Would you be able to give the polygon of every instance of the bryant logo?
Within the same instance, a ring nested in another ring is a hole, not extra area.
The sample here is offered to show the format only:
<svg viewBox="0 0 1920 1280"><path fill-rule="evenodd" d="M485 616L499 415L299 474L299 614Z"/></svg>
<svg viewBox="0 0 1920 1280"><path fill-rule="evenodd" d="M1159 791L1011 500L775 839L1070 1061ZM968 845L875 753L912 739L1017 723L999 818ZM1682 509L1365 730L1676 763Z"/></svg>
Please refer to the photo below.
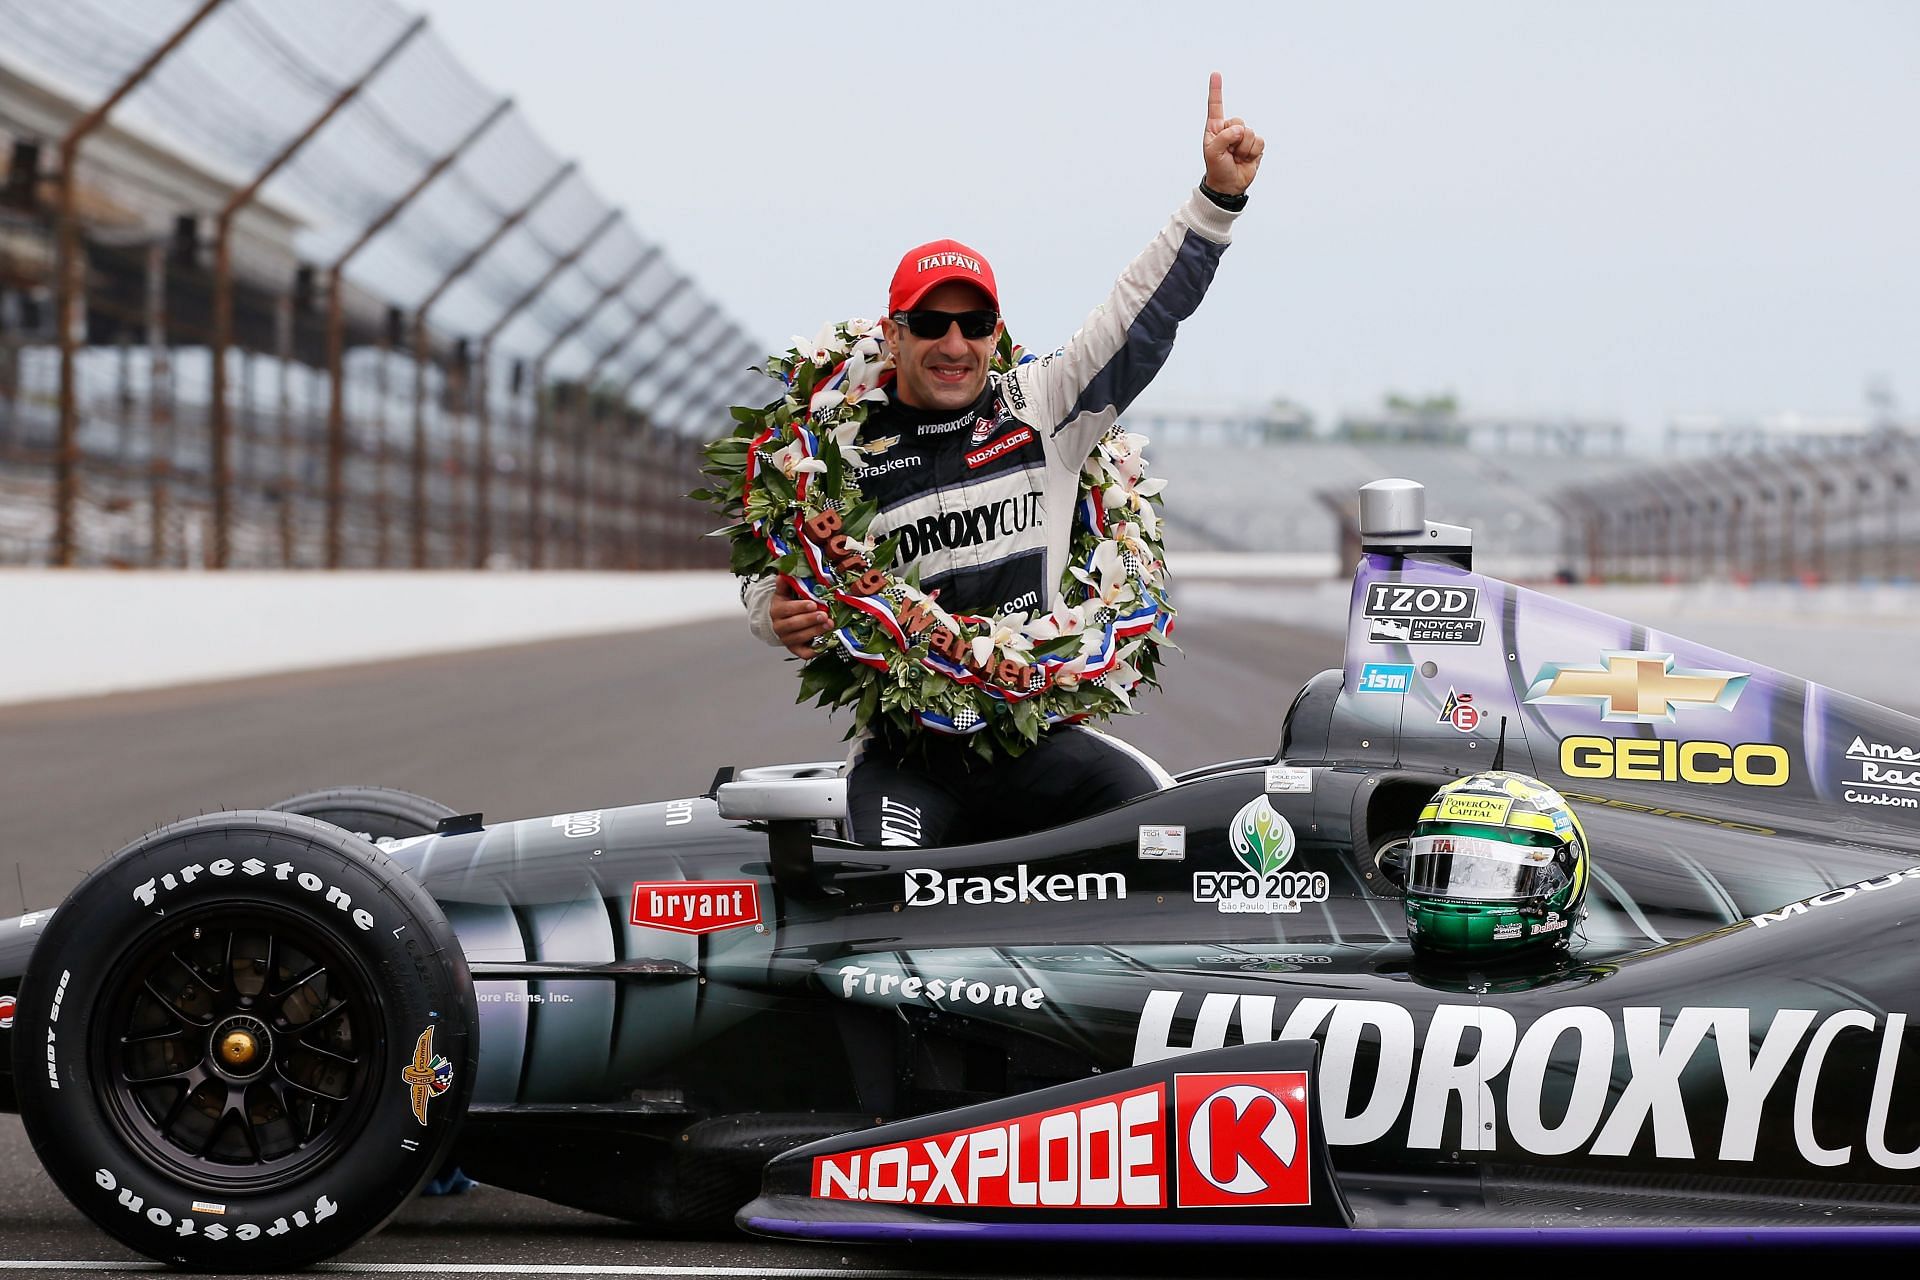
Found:
<svg viewBox="0 0 1920 1280"><path fill-rule="evenodd" d="M1177 1073L1175 1079L1179 1207L1298 1206L1309 1204L1307 1077L1306 1071L1251 1073Z"/></svg>

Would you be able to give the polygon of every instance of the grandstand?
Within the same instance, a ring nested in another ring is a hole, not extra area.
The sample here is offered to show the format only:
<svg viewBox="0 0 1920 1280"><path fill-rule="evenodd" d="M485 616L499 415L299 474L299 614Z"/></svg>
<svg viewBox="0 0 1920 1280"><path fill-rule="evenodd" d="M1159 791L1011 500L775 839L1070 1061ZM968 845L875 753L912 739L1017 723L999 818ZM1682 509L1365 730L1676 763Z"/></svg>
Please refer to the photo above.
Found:
<svg viewBox="0 0 1920 1280"><path fill-rule="evenodd" d="M497 92L474 79L423 21L386 0L145 0L137 6L102 0L0 1L0 563L250 566L633 565L712 560L704 514L678 496L697 483L696 438L712 434L728 403L758 393L747 368L765 347L700 293L690 274L597 193Z"/></svg>
<svg viewBox="0 0 1920 1280"><path fill-rule="evenodd" d="M1578 436L1560 419L1460 417L1438 433L1430 420L1384 415L1343 419L1341 427L1364 422L1364 428L1267 444L1231 443L1179 431L1153 436L1150 452L1155 473L1165 477L1170 549L1292 554L1308 573L1341 574L1351 571L1358 486L1390 475L1426 484L1433 517L1474 528L1477 565L1510 578L1546 578L1572 569L1558 491L1645 465L1617 451L1622 437L1615 424L1595 424ZM1150 423L1179 420L1170 415L1140 414L1129 424L1151 432ZM1575 453L1590 441L1606 453Z"/></svg>

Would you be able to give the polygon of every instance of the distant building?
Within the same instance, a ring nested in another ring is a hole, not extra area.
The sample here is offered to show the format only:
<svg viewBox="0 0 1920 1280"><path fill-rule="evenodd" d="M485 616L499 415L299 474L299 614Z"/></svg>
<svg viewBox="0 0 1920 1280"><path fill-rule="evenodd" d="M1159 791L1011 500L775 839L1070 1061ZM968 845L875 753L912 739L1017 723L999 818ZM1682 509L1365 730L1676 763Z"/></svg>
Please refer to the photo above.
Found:
<svg viewBox="0 0 1920 1280"><path fill-rule="evenodd" d="M1624 424L1611 420L1435 412L1412 408L1390 408L1381 412L1344 414L1334 429L1333 439L1356 444L1398 443L1455 446L1469 449L1556 455L1618 457L1626 452Z"/></svg>

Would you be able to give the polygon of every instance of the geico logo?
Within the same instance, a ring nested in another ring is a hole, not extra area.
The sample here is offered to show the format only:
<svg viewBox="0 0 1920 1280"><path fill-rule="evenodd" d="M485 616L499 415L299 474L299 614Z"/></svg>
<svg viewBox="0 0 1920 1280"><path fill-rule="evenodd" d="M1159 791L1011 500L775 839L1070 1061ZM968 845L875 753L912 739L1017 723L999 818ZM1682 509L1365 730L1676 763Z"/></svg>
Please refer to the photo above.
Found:
<svg viewBox="0 0 1920 1280"><path fill-rule="evenodd" d="M1775 787L1785 785L1791 777L1790 757L1784 747L1769 743L1728 744L1712 741L1684 741L1573 736L1561 740L1560 772L1572 777L1678 782L1713 785L1735 782L1752 786Z"/></svg>
<svg viewBox="0 0 1920 1280"><path fill-rule="evenodd" d="M178 871L151 878L133 890L133 898L142 906L153 907L159 895L193 883L202 875L217 879L230 877L238 873L250 878L258 878L272 871L272 879L284 882L291 881L310 894L323 895L323 901L346 913L359 931L372 931L375 921L368 910L351 908L352 899L345 891L327 884L315 873L296 870L291 863L269 864L250 858L238 863L221 857L206 864L189 864Z"/></svg>
<svg viewBox="0 0 1920 1280"><path fill-rule="evenodd" d="M1164 1084L1149 1087L971 1129L815 1158L812 1179L813 1198L883 1203L1008 1208L1165 1208L1164 1159Z"/></svg>
<svg viewBox="0 0 1920 1280"><path fill-rule="evenodd" d="M1920 879L1920 866L1880 877L1836 888L1785 906L1774 912L1762 913L1749 918L1756 928L1763 928L1807 913L1812 910L1846 901L1859 893L1871 892Z"/></svg>
<svg viewBox="0 0 1920 1280"><path fill-rule="evenodd" d="M1305 1204L1309 1202L1305 1145L1307 1072L1176 1074L1176 1118L1182 1142L1178 1154L1178 1202L1181 1208L1263 1204Z"/></svg>
<svg viewBox="0 0 1920 1280"><path fill-rule="evenodd" d="M947 876L935 869L910 869L905 872L905 904L911 907L1022 902L1063 902L1126 897L1125 875L1115 872L1033 876L1028 866L1022 863L1010 873L993 876Z"/></svg>
<svg viewBox="0 0 1920 1280"><path fill-rule="evenodd" d="M327 1221L338 1212L339 1206L324 1193L314 1200L312 1210L300 1209L287 1216L277 1217L272 1224L264 1227L252 1222L211 1221L201 1225L191 1215L178 1215L159 1205L150 1205L130 1188L123 1186L112 1171L100 1167L95 1174L96 1185L109 1194L117 1192L116 1201L120 1207L181 1238L197 1235L205 1240L222 1241L230 1238L245 1242L285 1235L294 1230ZM194 1200L190 1212L223 1220L228 1212L225 1204Z"/></svg>
<svg viewBox="0 0 1920 1280"><path fill-rule="evenodd" d="M1920 1149L1893 1150L1888 1141L1892 1104L1920 1089L1912 1049L1903 1050L1907 1014L1783 1009L1773 1013L1730 1007L1558 1007L1525 1021L1503 1007L1442 1003L1420 1029L1408 1009L1392 1002L1312 997L1297 1001L1276 1031L1277 996L1207 993L1196 1004L1187 1043L1176 1043L1173 1031L1182 993L1154 990L1143 1007L1134 1053L1136 1064L1222 1047L1234 1023L1244 1041L1321 1040L1318 1088L1326 1140L1332 1145L1361 1145L1387 1139L1410 1149L1499 1151L1620 1158L1649 1151L1660 1159L1752 1162L1763 1135L1768 1151L1793 1152L1815 1167L1920 1169ZM1839 1036L1848 1032L1880 1035L1878 1046L1850 1037L1846 1064L1827 1072L1827 1058ZM1695 1125L1716 1146L1696 1154ZM1870 1088L1863 1075L1868 1061L1875 1064ZM1913 1126L1902 1118L1897 1131L1911 1136Z"/></svg>

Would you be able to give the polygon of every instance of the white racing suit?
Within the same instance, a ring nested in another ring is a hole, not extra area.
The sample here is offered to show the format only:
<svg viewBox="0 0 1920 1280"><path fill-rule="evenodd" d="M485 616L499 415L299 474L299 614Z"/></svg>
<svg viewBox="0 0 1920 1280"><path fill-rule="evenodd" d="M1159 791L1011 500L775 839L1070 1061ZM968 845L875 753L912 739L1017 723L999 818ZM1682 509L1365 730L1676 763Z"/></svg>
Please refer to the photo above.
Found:
<svg viewBox="0 0 1920 1280"><path fill-rule="evenodd" d="M964 411L925 411L890 400L870 414L859 437L868 464L850 474L879 509L868 536L900 535L894 572L918 564L922 590L939 590L940 604L951 612L989 614L1050 610L1066 567L1081 465L1092 448L1158 372L1169 356L1179 322L1193 313L1207 290L1237 217L1196 189L1144 251L1122 273L1109 296L1061 349L990 378L980 397ZM884 734L857 747L849 786L856 836L878 844L882 809L924 757L902 758L909 744ZM1108 738L1087 735L1113 748L1111 778L1087 777L1089 810L1165 783L1149 760ZM960 830L959 796L944 803L930 789L917 798L919 844L949 843ZM746 585L742 593L754 634L777 646L769 615L776 579L769 575ZM1022 766L1035 771L1049 752L1044 742L1017 759L964 766L970 774L989 768L1005 786L1018 790ZM884 760L891 788L886 796L863 784L863 772L877 776ZM947 774L968 754L928 745ZM901 824L889 823L885 835L895 844Z"/></svg>

